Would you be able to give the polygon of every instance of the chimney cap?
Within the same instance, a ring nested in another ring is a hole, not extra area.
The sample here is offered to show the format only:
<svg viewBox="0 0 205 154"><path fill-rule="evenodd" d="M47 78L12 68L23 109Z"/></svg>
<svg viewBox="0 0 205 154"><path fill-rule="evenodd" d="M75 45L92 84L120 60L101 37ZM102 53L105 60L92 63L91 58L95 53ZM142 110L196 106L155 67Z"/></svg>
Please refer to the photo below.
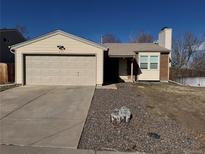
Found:
<svg viewBox="0 0 205 154"><path fill-rule="evenodd" d="M170 27L166 27L166 26L162 28L161 31L165 30L166 29L170 29Z"/></svg>

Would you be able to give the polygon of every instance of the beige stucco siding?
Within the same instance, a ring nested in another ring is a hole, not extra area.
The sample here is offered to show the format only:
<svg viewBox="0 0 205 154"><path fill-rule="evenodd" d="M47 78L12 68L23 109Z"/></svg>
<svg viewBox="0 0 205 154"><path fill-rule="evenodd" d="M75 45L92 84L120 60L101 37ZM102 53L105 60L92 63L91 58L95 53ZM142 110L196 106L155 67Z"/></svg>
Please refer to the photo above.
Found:
<svg viewBox="0 0 205 154"><path fill-rule="evenodd" d="M159 71L147 70L142 70L142 74L139 75L138 80L153 81L159 81L160 80L159 77Z"/></svg>
<svg viewBox="0 0 205 154"><path fill-rule="evenodd" d="M141 69L142 75L141 73L138 77L138 80L145 80L154 81L158 80L156 81L160 80L160 66L158 66L158 69L154 70L150 69L144 70L146 69ZM159 56L159 61L158 65L160 65L160 52L139 52L138 57L138 61L140 64L140 57L141 55L150 56L155 55Z"/></svg>
<svg viewBox="0 0 205 154"><path fill-rule="evenodd" d="M96 69L97 67L96 74L96 84L102 85L103 81L103 54L103 49L97 47L92 45L87 44L83 42L70 38L60 34L58 34L48 38L34 42L30 44L17 48L15 52L16 76L15 75L16 83L18 84L22 84L23 82L23 54L74 54L79 55L83 54L88 55L93 54L91 55L96 55ZM57 45L62 45L66 48L63 52L58 50Z"/></svg>

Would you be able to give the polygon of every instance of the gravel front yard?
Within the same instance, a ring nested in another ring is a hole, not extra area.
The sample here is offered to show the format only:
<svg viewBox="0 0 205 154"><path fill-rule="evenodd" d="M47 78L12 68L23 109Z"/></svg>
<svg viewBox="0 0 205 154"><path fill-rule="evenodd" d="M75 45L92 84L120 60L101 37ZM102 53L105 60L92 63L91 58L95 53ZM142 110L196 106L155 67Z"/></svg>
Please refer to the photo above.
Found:
<svg viewBox="0 0 205 154"><path fill-rule="evenodd" d="M152 101L149 96L146 95L146 91L143 90L148 87L142 85L127 83L117 83L118 90L96 89L94 96L84 128L78 148L83 149L107 150L122 151L135 151L151 153L190 153L188 152L197 153L205 153L205 143L201 140L197 139L190 130L189 128L185 127L179 123L176 119L170 118L169 116L153 113L155 106L150 102ZM121 108L119 107L126 106L131 109L133 116L129 124L121 124L116 126L110 123L110 115L115 108ZM158 98L162 97L164 93L159 93ZM155 133L161 136L160 137L155 135L149 134L150 133Z"/></svg>

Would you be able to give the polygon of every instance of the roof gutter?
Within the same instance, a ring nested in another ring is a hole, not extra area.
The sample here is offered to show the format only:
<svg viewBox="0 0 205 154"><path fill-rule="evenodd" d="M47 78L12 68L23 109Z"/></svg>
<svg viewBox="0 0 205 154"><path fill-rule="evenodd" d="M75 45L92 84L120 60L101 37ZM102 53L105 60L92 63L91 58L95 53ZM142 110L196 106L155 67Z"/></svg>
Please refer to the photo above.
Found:
<svg viewBox="0 0 205 154"><path fill-rule="evenodd" d="M144 52L153 52L166 53L170 53L171 51L170 50L164 51L153 51L145 50L143 51L134 51L135 53Z"/></svg>
<svg viewBox="0 0 205 154"><path fill-rule="evenodd" d="M15 50L10 47L12 46L9 46L7 47L11 49L9 51L13 54L15 54Z"/></svg>
<svg viewBox="0 0 205 154"><path fill-rule="evenodd" d="M116 58L131 58L135 55L108 55L109 57Z"/></svg>

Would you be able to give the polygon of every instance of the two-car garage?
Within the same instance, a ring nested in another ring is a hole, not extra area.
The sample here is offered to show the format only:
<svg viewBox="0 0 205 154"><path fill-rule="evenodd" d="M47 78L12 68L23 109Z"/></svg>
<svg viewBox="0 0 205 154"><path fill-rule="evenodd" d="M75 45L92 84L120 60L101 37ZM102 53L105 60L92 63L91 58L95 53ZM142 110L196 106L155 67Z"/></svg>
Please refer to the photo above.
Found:
<svg viewBox="0 0 205 154"><path fill-rule="evenodd" d="M103 85L103 65L104 51L107 50L106 47L88 40L58 30L37 38L15 45L11 47L11 51L15 53L15 79L17 84L36 85Z"/></svg>
<svg viewBox="0 0 205 154"><path fill-rule="evenodd" d="M25 73L24 80L24 84L35 85L33 84L44 85L95 85L96 83L96 57L91 55L88 56L84 55L76 55L78 56L72 55L25 55L24 59L25 63L24 68L24 75Z"/></svg>

